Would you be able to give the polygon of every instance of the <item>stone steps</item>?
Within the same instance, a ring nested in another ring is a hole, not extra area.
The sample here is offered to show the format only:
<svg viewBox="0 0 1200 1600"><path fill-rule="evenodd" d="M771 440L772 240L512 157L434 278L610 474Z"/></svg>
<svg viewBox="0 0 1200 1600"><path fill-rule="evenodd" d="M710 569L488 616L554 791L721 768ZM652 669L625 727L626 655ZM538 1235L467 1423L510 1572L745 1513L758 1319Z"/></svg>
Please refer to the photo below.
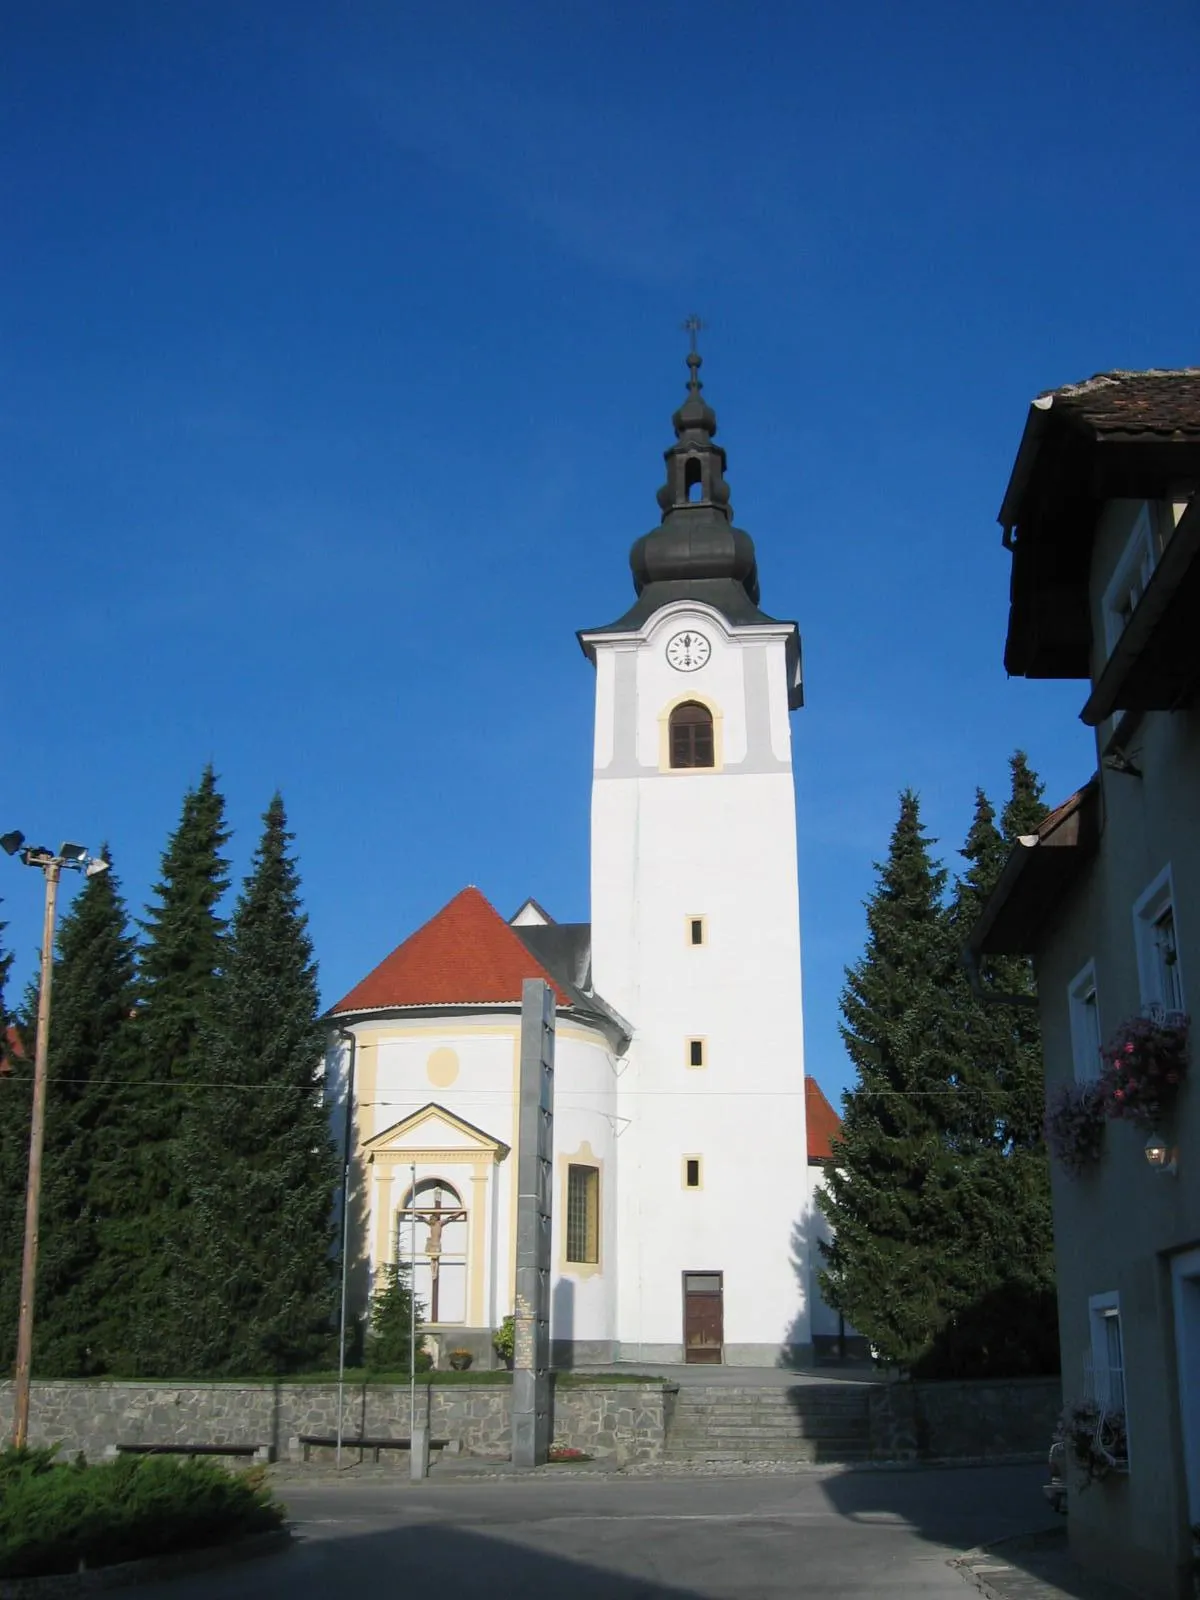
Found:
<svg viewBox="0 0 1200 1600"><path fill-rule="evenodd" d="M812 1384L788 1389L745 1389L712 1386L679 1388L667 1434L663 1459L670 1461L724 1461L783 1460L818 1463L867 1460L870 1456L869 1397L867 1391Z"/></svg>

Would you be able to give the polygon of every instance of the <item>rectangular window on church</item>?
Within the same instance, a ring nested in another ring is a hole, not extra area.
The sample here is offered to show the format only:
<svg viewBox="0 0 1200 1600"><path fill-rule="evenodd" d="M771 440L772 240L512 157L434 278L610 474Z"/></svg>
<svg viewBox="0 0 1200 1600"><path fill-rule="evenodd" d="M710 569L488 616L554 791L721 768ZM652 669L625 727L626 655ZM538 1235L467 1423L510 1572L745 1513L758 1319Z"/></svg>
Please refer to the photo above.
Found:
<svg viewBox="0 0 1200 1600"><path fill-rule="evenodd" d="M572 1164L568 1168L567 1199L567 1261L582 1264L593 1264L599 1262L599 1168Z"/></svg>
<svg viewBox="0 0 1200 1600"><path fill-rule="evenodd" d="M706 919L702 916L689 916L686 920L686 934L687 942L692 946L702 946L706 944Z"/></svg>
<svg viewBox="0 0 1200 1600"><path fill-rule="evenodd" d="M684 1188L689 1189L700 1189L702 1185L702 1165L700 1156L686 1156L684 1160Z"/></svg>
<svg viewBox="0 0 1200 1600"><path fill-rule="evenodd" d="M704 1038L692 1038L687 1041L687 1063L690 1068L703 1068L706 1064L706 1047Z"/></svg>

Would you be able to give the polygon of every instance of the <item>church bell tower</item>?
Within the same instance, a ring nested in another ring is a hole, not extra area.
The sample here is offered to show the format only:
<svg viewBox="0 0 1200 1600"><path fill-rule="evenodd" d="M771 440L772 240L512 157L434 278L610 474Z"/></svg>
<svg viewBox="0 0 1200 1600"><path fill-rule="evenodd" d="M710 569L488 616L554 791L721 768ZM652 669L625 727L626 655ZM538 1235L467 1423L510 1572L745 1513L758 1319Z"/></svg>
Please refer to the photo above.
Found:
<svg viewBox="0 0 1200 1600"><path fill-rule="evenodd" d="M784 1352L803 1360L811 1351L806 1243L807 1170L795 804L789 712L803 704L798 627L762 612L754 542L735 525L715 414L703 397L693 329L686 398L673 418L675 441L665 453L667 480L658 495L662 522L634 544L630 557L636 599L621 619L578 635L597 672L591 833L592 975L595 988L631 1022L635 1033L619 1079L617 1327L621 1360L774 1365Z"/></svg>

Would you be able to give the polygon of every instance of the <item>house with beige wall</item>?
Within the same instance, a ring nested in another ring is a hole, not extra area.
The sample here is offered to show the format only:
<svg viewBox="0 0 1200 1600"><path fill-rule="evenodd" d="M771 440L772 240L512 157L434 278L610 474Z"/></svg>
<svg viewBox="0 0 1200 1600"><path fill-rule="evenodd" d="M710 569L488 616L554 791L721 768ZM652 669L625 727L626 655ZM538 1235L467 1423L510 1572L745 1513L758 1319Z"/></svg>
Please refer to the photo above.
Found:
<svg viewBox="0 0 1200 1600"><path fill-rule="evenodd" d="M1013 566L1005 665L1012 676L1079 681L1083 722L1095 730L1096 772L1015 849L971 936L967 957L985 987L989 954L1028 954L1034 961L1049 1095L1100 1079L1103 1048L1127 1022L1173 1030L1200 1010L1200 495L1200 370L1107 373L1039 396L1032 402L1000 516ZM1091 1403L1106 1473L1086 1487L1073 1467L1068 1504L1071 1545L1081 1559L1149 1596L1191 1597L1200 1502L1200 1088L1194 1063L1172 1103L1142 1120L1106 1116L1096 1159L1074 1174L1053 1162L1053 1189L1064 1399Z"/></svg>

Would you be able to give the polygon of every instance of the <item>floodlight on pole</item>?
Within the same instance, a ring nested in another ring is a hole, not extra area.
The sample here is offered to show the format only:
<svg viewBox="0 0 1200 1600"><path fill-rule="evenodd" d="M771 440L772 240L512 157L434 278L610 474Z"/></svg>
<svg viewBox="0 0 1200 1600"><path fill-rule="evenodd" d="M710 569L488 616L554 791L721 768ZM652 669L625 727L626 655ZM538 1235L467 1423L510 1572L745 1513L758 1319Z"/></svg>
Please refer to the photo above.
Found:
<svg viewBox="0 0 1200 1600"><path fill-rule="evenodd" d="M66 843L56 857L46 846L24 846L24 834L16 831L0 836L0 846L9 855L19 854L23 864L41 869L45 879L45 904L41 953L31 1122L14 1393L13 1445L18 1449L26 1447L28 1432L42 1159L45 1127L46 1090L54 944L58 886L63 868L85 872L89 877L108 868L107 860L91 856L85 847Z"/></svg>

